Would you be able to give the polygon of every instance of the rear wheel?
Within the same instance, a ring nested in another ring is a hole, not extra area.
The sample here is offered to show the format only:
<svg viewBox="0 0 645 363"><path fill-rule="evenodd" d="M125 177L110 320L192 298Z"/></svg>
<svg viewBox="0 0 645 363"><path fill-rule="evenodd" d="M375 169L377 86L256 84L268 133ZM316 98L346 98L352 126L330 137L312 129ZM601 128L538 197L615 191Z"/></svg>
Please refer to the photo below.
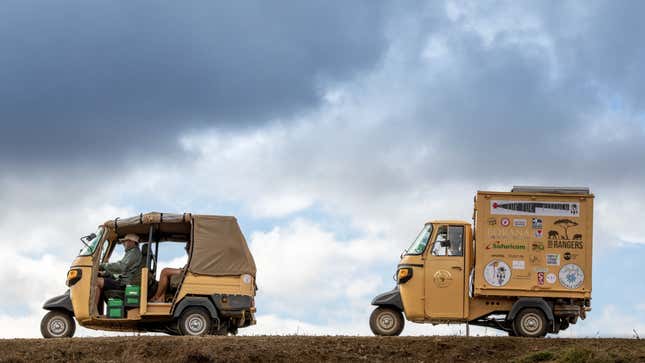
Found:
<svg viewBox="0 0 645 363"><path fill-rule="evenodd" d="M198 307L191 307L183 311L178 322L178 328L182 335L191 336L203 336L210 333L212 324L210 315L208 313L205 309Z"/></svg>
<svg viewBox="0 0 645 363"><path fill-rule="evenodd" d="M61 311L50 311L42 318L40 327L41 333L44 338L57 338L72 337L75 332L75 322L73 318L69 313Z"/></svg>
<svg viewBox="0 0 645 363"><path fill-rule="evenodd" d="M514 320L513 326L516 334L523 337L544 337L546 334L548 322L542 310L534 308L527 308L522 310L521 310Z"/></svg>
<svg viewBox="0 0 645 363"><path fill-rule="evenodd" d="M403 331L404 325L404 320L401 311L388 307L377 307L372 313L370 317L370 328L375 335L382 336L398 336Z"/></svg>

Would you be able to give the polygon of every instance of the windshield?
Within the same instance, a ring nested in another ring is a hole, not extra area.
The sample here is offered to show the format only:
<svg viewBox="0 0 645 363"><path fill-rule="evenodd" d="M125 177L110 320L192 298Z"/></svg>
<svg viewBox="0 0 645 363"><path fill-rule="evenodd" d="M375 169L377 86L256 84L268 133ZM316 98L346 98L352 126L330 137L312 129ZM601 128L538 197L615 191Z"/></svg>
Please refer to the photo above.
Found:
<svg viewBox="0 0 645 363"><path fill-rule="evenodd" d="M408 249L406 254L411 255L417 255L422 254L425 249L428 242L429 238L432 233L432 224L426 224L417 237Z"/></svg>
<svg viewBox="0 0 645 363"><path fill-rule="evenodd" d="M103 227L99 227L95 234L96 236L92 239L88 241L86 239L85 243L86 242L88 246L84 246L81 250L79 255L82 256L87 256L93 254L99 242L102 238L103 237L104 229Z"/></svg>

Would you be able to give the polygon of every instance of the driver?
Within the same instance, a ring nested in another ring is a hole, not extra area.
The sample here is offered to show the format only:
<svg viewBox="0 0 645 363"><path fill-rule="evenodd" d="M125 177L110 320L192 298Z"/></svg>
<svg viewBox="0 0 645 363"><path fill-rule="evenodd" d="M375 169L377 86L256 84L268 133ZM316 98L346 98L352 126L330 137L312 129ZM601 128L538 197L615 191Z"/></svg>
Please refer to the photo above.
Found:
<svg viewBox="0 0 645 363"><path fill-rule="evenodd" d="M125 254L120 261L111 263L101 263L99 266L99 275L105 277L98 277L95 289L95 304L98 305L102 290L123 290L126 285L139 285L141 277L140 265L142 256L140 249L138 248L139 238L136 234L128 234L119 242L123 243L125 250ZM117 279L112 275L120 275Z"/></svg>

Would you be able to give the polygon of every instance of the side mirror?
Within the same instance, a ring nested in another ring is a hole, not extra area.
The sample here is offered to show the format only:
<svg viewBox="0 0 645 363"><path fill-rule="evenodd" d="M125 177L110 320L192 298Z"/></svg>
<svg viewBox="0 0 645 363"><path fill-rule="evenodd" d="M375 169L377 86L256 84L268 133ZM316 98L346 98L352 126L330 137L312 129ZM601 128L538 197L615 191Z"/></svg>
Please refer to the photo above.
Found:
<svg viewBox="0 0 645 363"><path fill-rule="evenodd" d="M444 247L449 248L451 245L449 240L443 240L445 241L441 241L440 244L440 245L443 249Z"/></svg>

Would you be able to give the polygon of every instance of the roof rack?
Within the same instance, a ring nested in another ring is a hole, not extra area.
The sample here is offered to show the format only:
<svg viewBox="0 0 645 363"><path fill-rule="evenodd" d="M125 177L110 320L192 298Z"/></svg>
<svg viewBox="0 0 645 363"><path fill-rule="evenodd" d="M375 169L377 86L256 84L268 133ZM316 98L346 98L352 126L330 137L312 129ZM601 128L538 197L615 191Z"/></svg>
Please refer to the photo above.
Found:
<svg viewBox="0 0 645 363"><path fill-rule="evenodd" d="M536 186L513 186L510 192L525 193L538 193L561 194L578 194L585 195L590 194L590 187L574 187Z"/></svg>

